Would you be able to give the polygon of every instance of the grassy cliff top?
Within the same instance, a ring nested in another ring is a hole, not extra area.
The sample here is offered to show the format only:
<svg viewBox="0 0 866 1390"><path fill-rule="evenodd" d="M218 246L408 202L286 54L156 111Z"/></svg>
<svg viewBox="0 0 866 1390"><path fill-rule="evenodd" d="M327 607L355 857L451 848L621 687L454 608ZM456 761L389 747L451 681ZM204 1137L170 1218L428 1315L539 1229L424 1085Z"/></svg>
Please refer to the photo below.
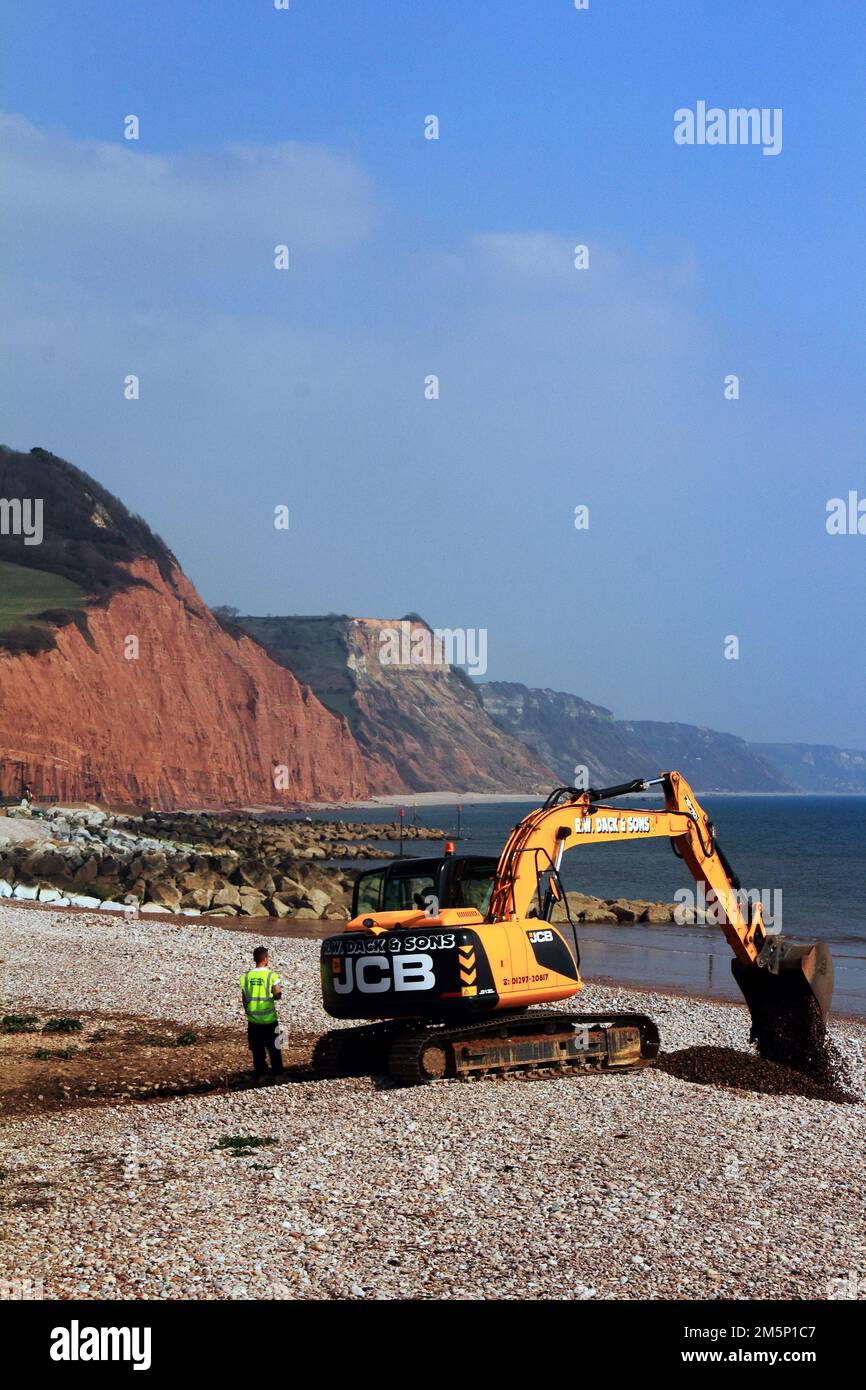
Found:
<svg viewBox="0 0 866 1390"><path fill-rule="evenodd" d="M105 604L113 594L142 581L130 575L126 566L139 559L152 559L168 581L178 565L173 555L145 522L81 469L37 447L26 454L0 445L0 645L13 650L40 650L53 645L52 629L78 616L86 629L85 606ZM27 535L16 524L23 513Z"/></svg>

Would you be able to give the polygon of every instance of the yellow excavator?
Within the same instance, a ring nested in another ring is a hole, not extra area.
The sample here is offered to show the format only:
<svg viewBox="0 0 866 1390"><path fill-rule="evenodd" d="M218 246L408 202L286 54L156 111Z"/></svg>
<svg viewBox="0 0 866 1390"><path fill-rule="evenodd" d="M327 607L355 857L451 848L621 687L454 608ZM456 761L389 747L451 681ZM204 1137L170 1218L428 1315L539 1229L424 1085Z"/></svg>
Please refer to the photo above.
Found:
<svg viewBox="0 0 866 1390"><path fill-rule="evenodd" d="M789 943L765 923L760 902L744 901L740 883L718 845L712 822L685 779L675 771L603 789L558 788L514 828L497 861L446 852L442 859L402 859L362 875L356 884L352 918L343 931L322 941L321 959L323 1003L331 1017L368 1021L360 1027L335 1029L318 1041L315 1062L330 1075L385 1070L397 1083L410 1084L520 1072L592 1069L622 1070L652 1063L661 1048L658 1030L651 1018L637 1013L586 1014L535 1007L567 999L581 991L579 942L559 873L564 853L581 845L666 838L714 905L714 914L733 952L732 971L751 1011L751 1037L762 1056L807 1070L821 1057L833 985L833 963L825 943L803 946ZM612 806L610 801L661 787L665 809Z"/></svg>

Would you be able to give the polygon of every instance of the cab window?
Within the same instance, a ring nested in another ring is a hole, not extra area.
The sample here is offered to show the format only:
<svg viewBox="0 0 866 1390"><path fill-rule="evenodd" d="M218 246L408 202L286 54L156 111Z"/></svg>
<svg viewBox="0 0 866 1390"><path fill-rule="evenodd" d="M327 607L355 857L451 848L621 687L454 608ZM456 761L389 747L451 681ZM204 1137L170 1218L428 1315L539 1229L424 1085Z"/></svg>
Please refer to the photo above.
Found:
<svg viewBox="0 0 866 1390"><path fill-rule="evenodd" d="M431 874L417 875L399 875L393 874L386 880L383 907L385 911L422 910L426 907L426 899L436 892L435 882Z"/></svg>
<svg viewBox="0 0 866 1390"><path fill-rule="evenodd" d="M454 907L475 907L482 915L486 914L491 898L496 861L481 864L463 863L458 861L455 865L456 874L454 884Z"/></svg>
<svg viewBox="0 0 866 1390"><path fill-rule="evenodd" d="M354 915L359 915L364 912L376 912L381 909L382 889L384 877L384 871L373 871L359 876L356 887L356 902L354 908Z"/></svg>

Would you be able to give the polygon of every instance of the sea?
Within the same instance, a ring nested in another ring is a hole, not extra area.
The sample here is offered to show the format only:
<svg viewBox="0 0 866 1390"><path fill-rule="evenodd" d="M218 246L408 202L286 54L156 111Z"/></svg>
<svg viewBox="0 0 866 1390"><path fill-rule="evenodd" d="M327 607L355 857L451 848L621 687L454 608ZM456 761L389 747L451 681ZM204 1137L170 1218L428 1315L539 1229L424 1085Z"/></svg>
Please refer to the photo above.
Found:
<svg viewBox="0 0 866 1390"><path fill-rule="evenodd" d="M703 796L700 801L715 823L717 839L745 889L762 893L766 911L773 908L784 938L801 942L826 941L836 963L834 1012L866 1018L866 795L743 795ZM717 927L582 924L579 928L582 973L584 978L736 999L741 997L730 973L731 951ZM608 898L639 898L674 903L678 891L694 888L690 876L665 839L579 846L564 856L561 873L566 889ZM512 826L540 803L496 802L430 805L414 808L410 797L404 805L405 822L439 828L460 839L456 852L498 855ZM392 807L316 812L318 818L394 823L397 811ZM438 853L435 842L406 842L405 853ZM638 797L623 799L623 805L660 806L662 802Z"/></svg>

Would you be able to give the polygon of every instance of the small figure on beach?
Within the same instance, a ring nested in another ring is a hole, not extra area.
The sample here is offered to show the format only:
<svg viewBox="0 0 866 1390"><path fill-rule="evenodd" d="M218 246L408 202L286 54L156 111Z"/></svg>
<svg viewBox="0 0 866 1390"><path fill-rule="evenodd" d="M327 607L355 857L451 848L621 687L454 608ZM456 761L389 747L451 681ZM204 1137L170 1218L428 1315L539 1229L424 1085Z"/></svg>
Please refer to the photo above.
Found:
<svg viewBox="0 0 866 1390"><path fill-rule="evenodd" d="M241 993L248 1026L248 1042L252 1055L255 1079L263 1079L268 1075L267 1060L270 1059L270 1076L279 1076L283 1070L276 1005L282 994L280 977L269 968L269 955L265 946L257 946L253 953L254 967L240 976Z"/></svg>

